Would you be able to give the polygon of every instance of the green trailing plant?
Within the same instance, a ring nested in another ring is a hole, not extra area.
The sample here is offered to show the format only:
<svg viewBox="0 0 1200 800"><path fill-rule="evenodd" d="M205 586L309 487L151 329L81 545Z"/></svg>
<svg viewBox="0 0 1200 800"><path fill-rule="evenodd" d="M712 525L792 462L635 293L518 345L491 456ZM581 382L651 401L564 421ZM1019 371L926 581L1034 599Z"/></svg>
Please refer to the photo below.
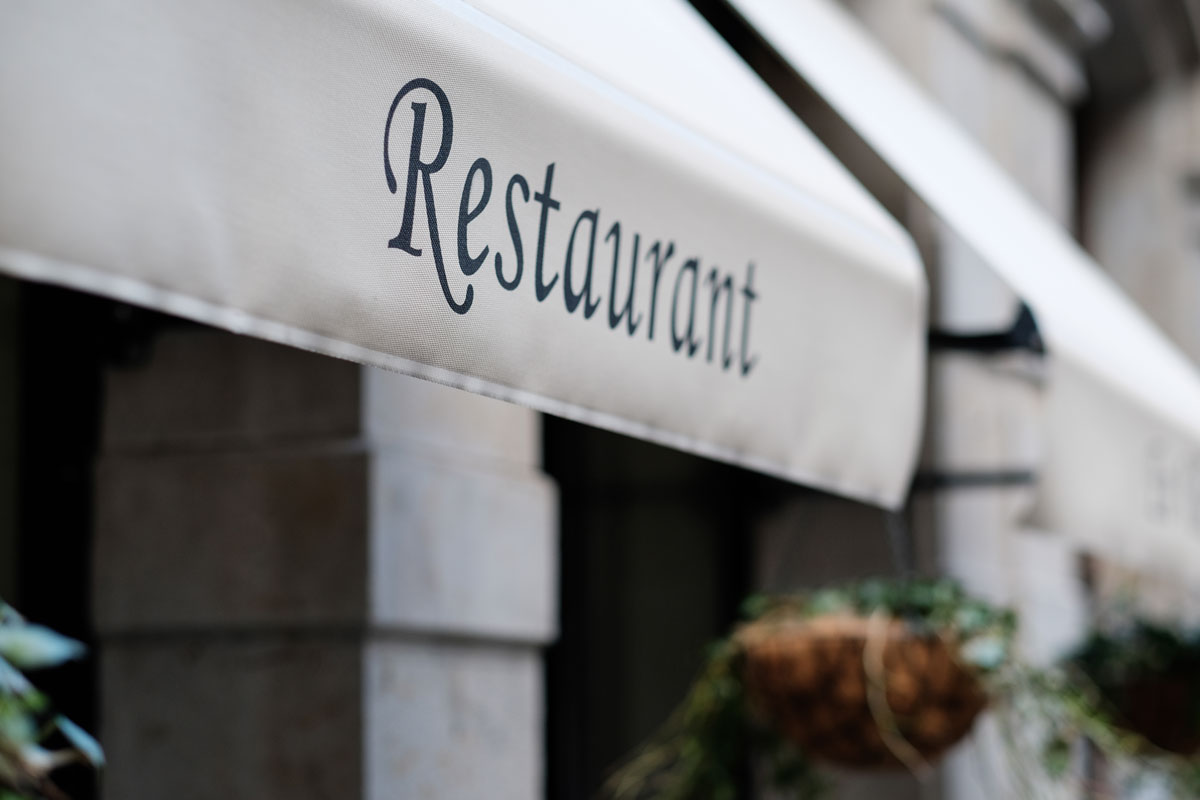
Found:
<svg viewBox="0 0 1200 800"><path fill-rule="evenodd" d="M889 627L878 629L891 636L898 628L915 638L949 643L965 668L982 680L1003 670L1012 660L1012 641L1016 623L1014 615L966 595L956 583L946 580L874 580L802 594L781 596L760 595L749 598L743 608L745 620L729 637L712 646L701 672L681 704L656 735L631 755L606 783L605 794L615 800L687 800L691 798L735 800L752 764L763 767L774 786L801 800L822 797L826 786L817 766L820 757L804 751L755 696L747 680L747 631L819 620L884 620ZM892 735L905 746L891 709L870 709L880 727L890 726ZM862 664L865 650L860 641L858 663Z"/></svg>
<svg viewBox="0 0 1200 800"><path fill-rule="evenodd" d="M1166 782L1175 797L1200 797L1200 633L1183 631L1143 620L1134 620L1112 632L1094 632L1081 647L1053 668L1025 675L1026 689L1035 699L1048 734L1042 752L1043 765L1052 777L1064 777L1069 770L1071 752L1082 743L1096 749L1129 784L1153 778Z"/></svg>
<svg viewBox="0 0 1200 800"><path fill-rule="evenodd" d="M749 598L743 606L748 619L760 618L770 613L792 613L804 619L845 613L864 617L879 612L904 621L916 632L952 636L958 643L965 659L984 673L992 673L1011 661L1013 639L1017 622L1015 614L1009 609L1001 609L966 593L958 583L949 579L920 579L900 580L872 579L843 586L825 588L806 594L780 596L760 595Z"/></svg>
<svg viewBox="0 0 1200 800"><path fill-rule="evenodd" d="M30 623L8 605L0 601L0 800L35 798L54 800L65 797L52 780L52 773L63 766L74 763L85 763L97 768L103 765L104 759L100 746L92 737L67 718L54 712L48 698L26 677L25 672L56 666L84 654L83 645L48 628Z"/></svg>

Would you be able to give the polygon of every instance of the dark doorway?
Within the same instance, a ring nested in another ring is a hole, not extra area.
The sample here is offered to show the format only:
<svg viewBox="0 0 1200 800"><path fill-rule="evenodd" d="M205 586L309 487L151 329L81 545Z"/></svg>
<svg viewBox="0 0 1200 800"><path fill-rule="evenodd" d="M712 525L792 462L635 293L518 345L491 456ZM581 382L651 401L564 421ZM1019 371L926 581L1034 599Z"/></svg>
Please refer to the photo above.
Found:
<svg viewBox="0 0 1200 800"><path fill-rule="evenodd" d="M546 471L559 483L561 500L560 639L548 654L548 797L560 800L594 798L609 770L667 718L698 671L708 645L723 634L733 622L749 583L752 530L770 481L732 467L563 420L545 418Z"/></svg>

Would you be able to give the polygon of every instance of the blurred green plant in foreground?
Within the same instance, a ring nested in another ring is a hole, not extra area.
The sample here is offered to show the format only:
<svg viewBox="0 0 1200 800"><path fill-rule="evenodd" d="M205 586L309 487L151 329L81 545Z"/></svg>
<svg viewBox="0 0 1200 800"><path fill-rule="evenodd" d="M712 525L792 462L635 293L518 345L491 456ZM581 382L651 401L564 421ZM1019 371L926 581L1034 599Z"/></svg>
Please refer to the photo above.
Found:
<svg viewBox="0 0 1200 800"><path fill-rule="evenodd" d="M23 672L56 666L83 655L86 648L79 642L61 635L46 627L29 623L11 607L0 600L0 800L25 800L32 798L60 800L66 796L52 783L51 773L67 764L84 763L99 769L104 763L103 752L96 740L67 718L53 711L49 699L29 681Z"/></svg>

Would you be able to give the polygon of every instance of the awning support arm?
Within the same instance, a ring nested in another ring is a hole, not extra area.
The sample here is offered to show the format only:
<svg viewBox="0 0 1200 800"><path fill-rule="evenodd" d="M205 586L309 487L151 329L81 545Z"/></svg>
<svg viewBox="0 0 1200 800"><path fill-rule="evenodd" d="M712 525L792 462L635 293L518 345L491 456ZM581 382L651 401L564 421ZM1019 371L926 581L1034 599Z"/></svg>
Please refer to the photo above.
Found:
<svg viewBox="0 0 1200 800"><path fill-rule="evenodd" d="M1026 304L1022 303L1015 320L1010 328L1005 331L976 334L961 334L932 328L928 334L928 344L931 351L961 351L991 354L1024 350L1039 355L1045 355L1045 347L1032 311Z"/></svg>
<svg viewBox="0 0 1200 800"><path fill-rule="evenodd" d="M996 488L1031 486L1036 482L1036 474L1032 469L1012 469L940 471L936 470L921 471L916 474L912 488L912 492L923 492L953 489Z"/></svg>

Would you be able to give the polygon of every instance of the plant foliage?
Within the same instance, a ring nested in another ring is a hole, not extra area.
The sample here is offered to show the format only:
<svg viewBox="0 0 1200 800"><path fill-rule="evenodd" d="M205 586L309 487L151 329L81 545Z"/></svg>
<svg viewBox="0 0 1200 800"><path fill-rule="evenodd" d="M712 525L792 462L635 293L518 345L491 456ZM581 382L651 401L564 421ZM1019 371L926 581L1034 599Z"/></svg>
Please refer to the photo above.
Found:
<svg viewBox="0 0 1200 800"><path fill-rule="evenodd" d="M0 800L17 800L23 798L44 798L54 800L63 796L50 777L55 770L70 763L85 763L97 768L103 765L104 758L99 743L67 718L54 712L47 697L30 682L23 671L53 667L84 654L84 645L42 626L31 624L7 604L0 600ZM59 746L49 746L56 740Z"/></svg>
<svg viewBox="0 0 1200 800"><path fill-rule="evenodd" d="M1067 772L1073 747L1085 741L1103 756L1130 785L1152 778L1167 782L1174 797L1200 797L1200 635L1136 619L1114 631L1093 633L1078 650L1053 669L1029 674L1026 681L1049 728L1042 759L1050 775L1061 776Z"/></svg>

